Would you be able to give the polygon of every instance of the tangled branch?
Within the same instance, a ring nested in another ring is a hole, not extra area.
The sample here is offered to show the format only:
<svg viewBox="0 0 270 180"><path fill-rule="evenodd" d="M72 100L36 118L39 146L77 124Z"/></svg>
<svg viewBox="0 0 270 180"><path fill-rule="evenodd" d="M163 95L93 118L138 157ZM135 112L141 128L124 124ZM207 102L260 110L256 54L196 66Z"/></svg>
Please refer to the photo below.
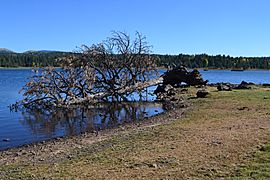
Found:
<svg viewBox="0 0 270 180"><path fill-rule="evenodd" d="M92 103L104 101L122 101L127 99L127 96L148 86L152 76L157 74L156 67L156 57L151 55L151 46L149 46L145 36L137 32L133 41L128 34L121 32L113 32L111 37L101 43L90 46L83 45L78 52L63 58L59 59L60 68L50 67L43 68L38 71L23 88L22 91L25 98L19 103L25 106L38 106L42 105L51 106L66 106L74 104L88 103Z"/></svg>

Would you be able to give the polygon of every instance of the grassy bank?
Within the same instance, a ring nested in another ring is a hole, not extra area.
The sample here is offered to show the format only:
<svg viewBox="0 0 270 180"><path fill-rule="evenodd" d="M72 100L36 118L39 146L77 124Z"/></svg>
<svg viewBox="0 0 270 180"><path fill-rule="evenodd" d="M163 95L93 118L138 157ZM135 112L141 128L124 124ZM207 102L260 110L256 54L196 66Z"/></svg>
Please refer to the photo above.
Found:
<svg viewBox="0 0 270 180"><path fill-rule="evenodd" d="M124 133L119 133L92 144L83 145L76 149L76 153L69 156L52 161L42 159L38 162L27 161L18 155L16 161L0 166L0 178L24 178L22 179L31 178L44 179L50 178L119 179L141 178L150 179L165 178L178 179L191 177L204 179L222 177L245 178L251 175L254 170L257 174L262 173L261 177L269 177L269 145L264 146L270 141L270 91L266 88L261 88L250 90L240 90L229 92L217 92L213 89L209 97L204 99L193 99L193 106L191 110L186 113L182 119L169 114L165 117L171 120L166 123L159 125L155 124L136 129L136 128Z"/></svg>
<svg viewBox="0 0 270 180"><path fill-rule="evenodd" d="M234 179L246 179L250 178L255 179L270 179L270 144L267 144L263 146L254 154L254 157L241 166L237 170L235 173Z"/></svg>

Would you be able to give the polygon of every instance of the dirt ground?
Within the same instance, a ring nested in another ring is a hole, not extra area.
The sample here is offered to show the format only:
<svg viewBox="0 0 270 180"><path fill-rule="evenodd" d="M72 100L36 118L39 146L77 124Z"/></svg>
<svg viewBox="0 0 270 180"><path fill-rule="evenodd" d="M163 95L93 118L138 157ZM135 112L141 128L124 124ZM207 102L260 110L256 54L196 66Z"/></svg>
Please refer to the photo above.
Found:
<svg viewBox="0 0 270 180"><path fill-rule="evenodd" d="M190 99L193 105L188 108L177 108L137 124L123 126L113 130L108 130L101 132L97 135L93 134L84 134L80 136L58 139L0 152L0 178L27 178L40 179L44 178L85 179L179 179L212 179L239 176L238 169L250 159L259 148L270 141L270 92L268 88L249 90L240 90L228 92L217 92L213 90L207 98L197 99Z"/></svg>

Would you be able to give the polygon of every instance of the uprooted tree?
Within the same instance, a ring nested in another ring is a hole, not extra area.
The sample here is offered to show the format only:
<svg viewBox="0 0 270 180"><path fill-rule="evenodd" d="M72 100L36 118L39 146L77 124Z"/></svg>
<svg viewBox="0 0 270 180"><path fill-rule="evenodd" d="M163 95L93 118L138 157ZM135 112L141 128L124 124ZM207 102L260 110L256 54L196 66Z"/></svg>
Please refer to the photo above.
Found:
<svg viewBox="0 0 270 180"><path fill-rule="evenodd" d="M150 79L156 72L156 63L157 57L150 55L151 47L146 41L146 37L136 31L134 39L125 33L121 32L113 32L112 36L103 42L89 47L84 44L77 53L59 59L60 68L50 67L40 68L36 74L30 78L30 81L23 87L22 91L25 98L17 104L30 107L43 105L50 106L66 106L76 104L91 103L105 101L122 101L127 99L130 94L143 89L152 84L156 84L159 80L151 81Z"/></svg>

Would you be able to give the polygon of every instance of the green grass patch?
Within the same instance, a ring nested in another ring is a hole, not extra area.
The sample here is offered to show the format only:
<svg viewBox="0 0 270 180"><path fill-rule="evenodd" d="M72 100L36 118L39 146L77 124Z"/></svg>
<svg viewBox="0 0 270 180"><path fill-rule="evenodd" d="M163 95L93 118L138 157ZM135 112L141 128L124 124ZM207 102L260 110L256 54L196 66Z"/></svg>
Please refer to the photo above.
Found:
<svg viewBox="0 0 270 180"><path fill-rule="evenodd" d="M255 153L254 158L248 162L243 166L238 169L236 173L237 175L232 179L270 179L270 144L264 145L266 146L261 147L259 151Z"/></svg>

